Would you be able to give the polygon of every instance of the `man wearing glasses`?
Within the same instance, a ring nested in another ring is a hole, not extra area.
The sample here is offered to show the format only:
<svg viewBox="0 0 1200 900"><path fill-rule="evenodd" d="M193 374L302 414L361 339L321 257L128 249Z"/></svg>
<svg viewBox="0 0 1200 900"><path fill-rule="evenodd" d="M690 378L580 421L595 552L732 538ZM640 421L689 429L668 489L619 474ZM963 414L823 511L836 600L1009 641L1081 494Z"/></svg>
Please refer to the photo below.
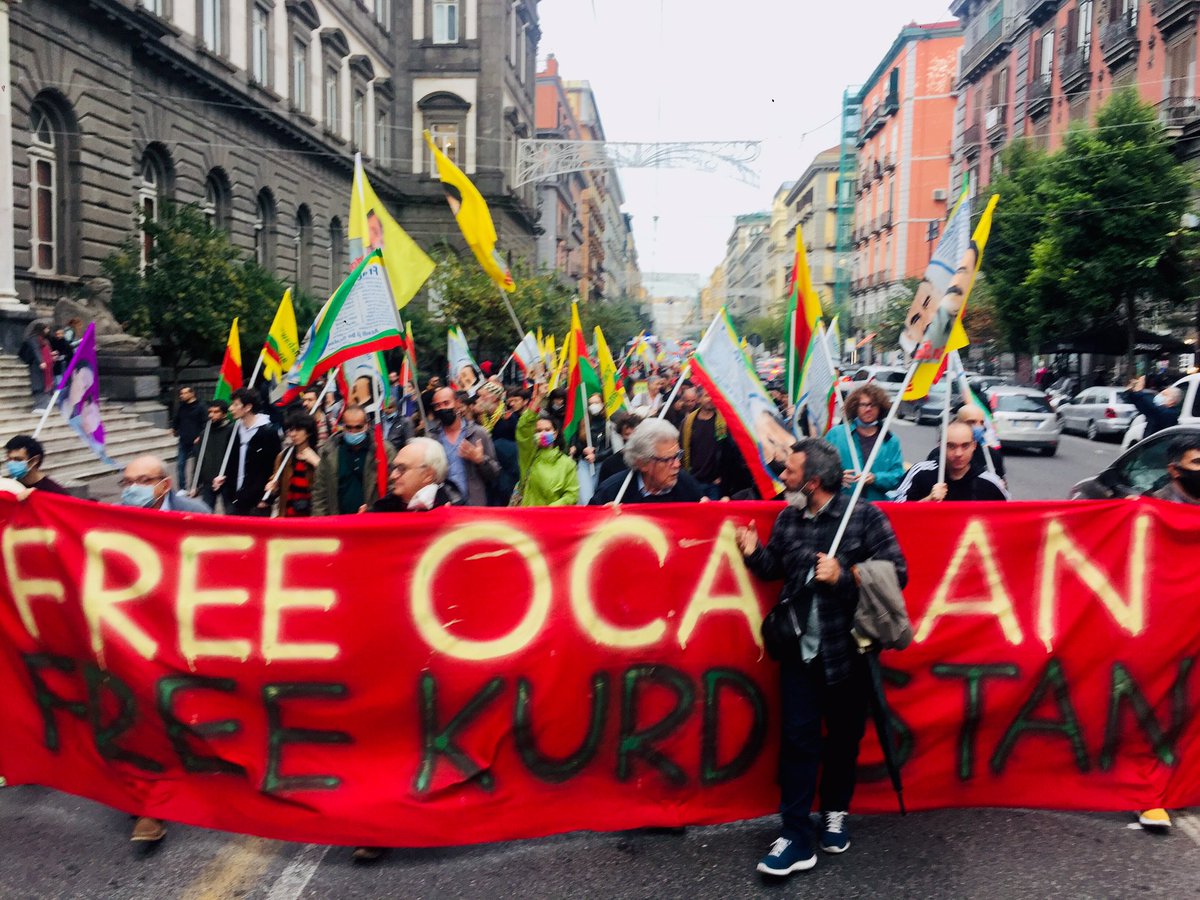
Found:
<svg viewBox="0 0 1200 900"><path fill-rule="evenodd" d="M445 452L439 443L430 438L418 437L411 439L395 456L389 470L389 493L374 503L370 512L404 512L425 511L454 503L456 493L446 482L448 464Z"/></svg>
<svg viewBox="0 0 1200 900"><path fill-rule="evenodd" d="M171 511L208 514L212 512L211 508L203 501L189 497L185 492L174 490L173 482L165 463L154 455L143 455L137 457L126 465L120 485L122 489L120 504L124 506Z"/></svg>
<svg viewBox="0 0 1200 900"><path fill-rule="evenodd" d="M361 406L353 405L347 407L342 416L340 432L332 437L323 447L312 485L312 515L318 516L359 513L375 501L378 496L376 450L365 411Z"/></svg>
<svg viewBox="0 0 1200 900"><path fill-rule="evenodd" d="M646 503L697 502L708 496L704 487L682 468L683 452L680 446L678 429L663 419L651 418L641 422L633 432L622 451L625 462L633 474L633 480L622 498L622 503ZM608 505L616 500L628 473L621 472L603 481L591 500L589 505Z"/></svg>

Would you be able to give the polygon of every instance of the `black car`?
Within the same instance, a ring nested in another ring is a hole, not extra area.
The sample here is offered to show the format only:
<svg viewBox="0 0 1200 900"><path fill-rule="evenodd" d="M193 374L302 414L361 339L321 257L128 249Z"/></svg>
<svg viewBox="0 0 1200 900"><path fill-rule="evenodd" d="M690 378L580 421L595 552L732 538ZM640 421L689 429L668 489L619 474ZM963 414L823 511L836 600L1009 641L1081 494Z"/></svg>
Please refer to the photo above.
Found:
<svg viewBox="0 0 1200 900"><path fill-rule="evenodd" d="M1070 499L1109 499L1146 494L1159 489L1167 483L1169 476L1166 470L1166 462L1169 445L1178 437L1200 435L1200 426L1186 425L1164 429L1132 446L1107 468L1091 478L1080 481L1072 487L1069 495Z"/></svg>

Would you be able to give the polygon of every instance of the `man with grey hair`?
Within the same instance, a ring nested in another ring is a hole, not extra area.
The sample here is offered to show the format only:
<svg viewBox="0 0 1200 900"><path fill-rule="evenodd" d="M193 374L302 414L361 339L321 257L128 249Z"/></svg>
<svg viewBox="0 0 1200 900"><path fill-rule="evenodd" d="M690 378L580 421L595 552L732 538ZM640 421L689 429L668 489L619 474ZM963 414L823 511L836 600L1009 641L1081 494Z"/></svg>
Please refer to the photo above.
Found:
<svg viewBox="0 0 1200 900"><path fill-rule="evenodd" d="M1143 439L1166 428L1179 424L1181 409L1182 393L1179 388L1173 386L1165 388L1156 395L1145 389L1146 376L1140 376L1131 381L1120 397L1135 406L1145 419L1145 427Z"/></svg>
<svg viewBox="0 0 1200 900"><path fill-rule="evenodd" d="M605 505L613 503L617 498L627 477L632 477L632 482L622 498L622 503L696 502L708 496L704 487L682 468L683 453L680 446L678 430L666 420L650 417L639 423L623 448L623 458L630 471L611 476L600 484L588 505Z"/></svg>
<svg viewBox="0 0 1200 900"><path fill-rule="evenodd" d="M751 572L767 581L785 579L780 603L789 603L799 634L776 651L781 667L780 836L757 866L758 872L781 877L816 865L809 816L818 793L822 812L821 850L839 854L850 847L845 821L855 785L858 754L871 696L870 670L851 633L859 595L855 566L868 560L892 562L901 588L907 581L907 565L888 520L873 504L860 500L850 512L844 536L835 556L827 555L850 500L841 490L844 469L838 451L824 440L812 438L793 444L782 476L787 504L775 522L767 545L760 545L754 525L737 528L737 541Z"/></svg>
<svg viewBox="0 0 1200 900"><path fill-rule="evenodd" d="M182 491L174 491L171 477L165 462L156 456L147 454L136 457L126 465L120 484L122 491L120 504L126 506L190 513L210 514L212 510L204 502L190 497Z"/></svg>
<svg viewBox="0 0 1200 900"><path fill-rule="evenodd" d="M410 439L395 455L389 469L389 493L377 500L371 508L371 512L402 512L425 511L442 506L461 503L461 498L447 481L448 465L447 456L440 442L424 437Z"/></svg>

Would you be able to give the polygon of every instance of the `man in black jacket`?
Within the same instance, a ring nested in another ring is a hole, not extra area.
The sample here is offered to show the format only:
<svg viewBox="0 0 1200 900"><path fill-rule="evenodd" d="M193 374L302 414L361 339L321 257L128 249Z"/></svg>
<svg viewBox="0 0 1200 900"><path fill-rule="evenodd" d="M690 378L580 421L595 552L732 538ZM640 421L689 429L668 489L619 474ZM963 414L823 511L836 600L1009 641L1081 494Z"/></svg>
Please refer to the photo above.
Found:
<svg viewBox="0 0 1200 900"><path fill-rule="evenodd" d="M189 459L198 457L206 420L206 410L197 400L194 389L186 386L179 390L179 403L172 424L172 431L178 439L177 475L176 484L185 487L189 482L187 476L187 464Z"/></svg>
<svg viewBox="0 0 1200 900"><path fill-rule="evenodd" d="M1130 382L1120 397L1135 406L1145 419L1143 439L1166 428L1179 424L1181 409L1182 393L1180 389L1173 386L1165 388L1156 395L1145 390L1146 376L1140 376Z"/></svg>
<svg viewBox="0 0 1200 900"><path fill-rule="evenodd" d="M411 439L394 457L389 469L389 493L374 502L370 512L419 512L454 504L459 498L447 484L448 460L440 443L429 438L418 437Z"/></svg>
<svg viewBox="0 0 1200 900"><path fill-rule="evenodd" d="M649 418L642 421L632 433L622 452L626 464L633 473L631 482L621 499L622 503L696 502L710 496L704 487L682 468L683 452L680 446L678 429L662 418ZM588 505L606 505L615 502L629 473L619 472L600 484Z"/></svg>
<svg viewBox="0 0 1200 900"><path fill-rule="evenodd" d="M780 836L757 866L759 872L782 877L815 866L809 815L818 792L822 811L821 850L841 854L850 847L845 821L855 785L858 752L866 721L871 689L869 670L851 633L859 593L852 567L869 559L893 562L900 586L907 584L906 562L888 520L872 504L860 501L853 509L837 556L826 555L850 501L842 492L842 463L836 448L821 439L807 439L794 444L782 475L787 506L776 519L768 544L761 546L753 526L738 528L737 539L749 569L763 580L785 579L783 595L792 602L803 634L781 662L781 745L779 774L782 824Z"/></svg>
<svg viewBox="0 0 1200 900"><path fill-rule="evenodd" d="M281 447L280 437L268 417L258 411L258 399L254 392L244 388L233 392L229 409L236 423L232 443L232 448L222 474L213 479L213 490L222 495L227 509L232 515L251 516L270 516L270 506L264 499L266 485L273 475L274 464Z"/></svg>

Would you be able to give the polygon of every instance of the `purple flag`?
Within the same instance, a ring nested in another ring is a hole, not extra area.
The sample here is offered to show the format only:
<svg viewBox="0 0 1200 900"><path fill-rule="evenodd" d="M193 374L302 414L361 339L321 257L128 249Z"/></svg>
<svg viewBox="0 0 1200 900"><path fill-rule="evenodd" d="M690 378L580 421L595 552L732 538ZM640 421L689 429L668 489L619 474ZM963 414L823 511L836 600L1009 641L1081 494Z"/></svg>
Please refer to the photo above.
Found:
<svg viewBox="0 0 1200 900"><path fill-rule="evenodd" d="M88 445L99 458L111 465L115 465L105 451L105 431L101 416L95 336L95 326L92 322L87 328L57 386L58 408L64 419Z"/></svg>

